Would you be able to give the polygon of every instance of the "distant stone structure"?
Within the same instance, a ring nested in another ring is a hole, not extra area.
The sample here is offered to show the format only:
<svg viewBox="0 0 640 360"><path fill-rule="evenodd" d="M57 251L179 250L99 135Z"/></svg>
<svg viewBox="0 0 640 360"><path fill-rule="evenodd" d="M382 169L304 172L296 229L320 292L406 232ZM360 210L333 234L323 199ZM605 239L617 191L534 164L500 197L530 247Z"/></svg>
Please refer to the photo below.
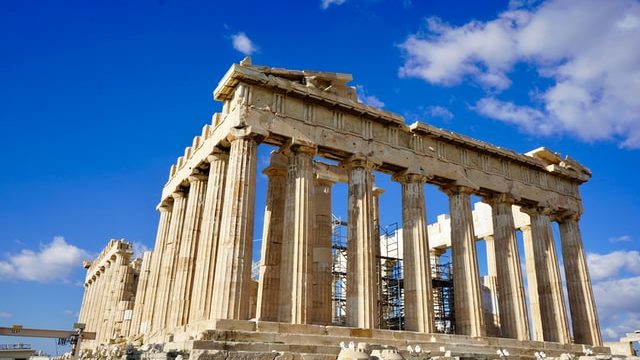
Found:
<svg viewBox="0 0 640 360"><path fill-rule="evenodd" d="M172 167L158 206L160 218L154 251L145 254L140 266L129 264L130 248L114 242L89 266L80 321L87 323L86 331L97 331L98 339L88 347L104 343L162 344L163 353L188 349L193 358L213 352L235 353L250 352L272 358L286 352L336 358L340 341L355 338L379 346L394 346L401 350L441 356L493 357L507 348L512 357L534 358L543 348L547 357L608 353L602 342L579 225L582 208L579 185L589 180L591 172L576 161L543 148L521 154L421 123L407 125L400 116L359 103L352 87L346 86L352 75L255 66L247 59L231 66L215 90L213 98L223 102L223 109L192 143ZM379 207L373 178L376 171L392 175L402 188L403 317L404 331L379 329L378 307ZM338 182L348 183L348 204L346 272L346 327L332 324L332 185ZM434 324L430 255L450 246L455 294L455 335L437 334ZM491 280L498 306L496 319L484 319L476 249L477 233L469 195L479 195L485 203L485 227ZM259 280L257 284L251 279L258 147L261 143L278 146L264 172L268 179ZM436 184L449 197L450 215L427 227L424 184ZM552 221L559 224L572 328L570 332L552 229ZM523 230L531 307L526 304L515 228ZM487 321L499 326L502 338L487 337ZM135 299L128 283L137 279ZM446 229L447 236L436 235L435 228ZM359 344L358 352L376 350Z"/></svg>

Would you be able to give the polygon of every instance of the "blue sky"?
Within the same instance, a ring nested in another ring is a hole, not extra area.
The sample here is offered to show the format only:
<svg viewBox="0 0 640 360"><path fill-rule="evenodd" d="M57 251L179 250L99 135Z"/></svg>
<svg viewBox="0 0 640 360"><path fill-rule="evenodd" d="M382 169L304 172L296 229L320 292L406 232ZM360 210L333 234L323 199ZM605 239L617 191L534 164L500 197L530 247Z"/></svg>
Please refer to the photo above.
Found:
<svg viewBox="0 0 640 360"><path fill-rule="evenodd" d="M0 150L4 154L0 184L0 324L48 328L70 328L80 307L84 274L80 260L97 254L110 238L126 238L142 249L153 245L158 216L154 209L171 165L221 106L210 95L227 68L250 54L254 63L289 68L352 73L362 101L405 116L407 122L419 120L520 152L543 146L575 158L593 171L593 179L581 187L585 210L581 224L605 339L640 327L640 252L638 169L640 152L640 50L634 44L640 36L640 3L631 0L593 1L458 1L328 0L287 2L129 1L1 1L0 5L0 118L4 135ZM379 174L376 181L384 187L382 223L401 222L398 186ZM445 196L432 187L427 187L428 220L448 210ZM335 213L344 215L345 186L335 188ZM264 177L258 177L257 209L264 203ZM53 341L25 340L55 353ZM261 235L261 215L256 218L256 239ZM261 165L265 163L269 148L260 149Z"/></svg>

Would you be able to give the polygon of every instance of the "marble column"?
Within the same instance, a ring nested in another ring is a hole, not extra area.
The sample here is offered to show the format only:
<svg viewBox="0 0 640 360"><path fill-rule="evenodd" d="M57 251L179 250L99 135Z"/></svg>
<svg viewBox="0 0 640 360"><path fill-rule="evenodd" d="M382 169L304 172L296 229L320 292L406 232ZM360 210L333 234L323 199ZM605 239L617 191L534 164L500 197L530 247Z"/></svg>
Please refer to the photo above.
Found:
<svg viewBox="0 0 640 360"><path fill-rule="evenodd" d="M382 188L374 186L372 191L373 193L373 207L372 205L374 238L373 243L374 247L375 269L375 287L377 290L377 296L376 301L380 305L384 297L383 292L382 273L385 263L381 256L381 230L379 206L380 196L386 191ZM378 306L378 311L375 324L375 328L380 328L383 320L385 310L383 306ZM388 256L390 254L384 254Z"/></svg>
<svg viewBox="0 0 640 360"><path fill-rule="evenodd" d="M492 214L494 234L493 240L487 242L487 254L493 253L493 261L489 261L489 274L497 277L500 327L502 336L522 340L530 339L528 318L523 285L513 213L512 209L513 199L503 194L487 200L492 208Z"/></svg>
<svg viewBox="0 0 640 360"><path fill-rule="evenodd" d="M213 153L206 158L209 164L209 172L199 240L195 268L194 284L191 296L191 304L189 315L189 322L212 319L211 306L213 295L213 286L222 218L222 212L224 201L224 194L226 174L229 157L228 153L216 148Z"/></svg>
<svg viewBox="0 0 640 360"><path fill-rule="evenodd" d="M158 293L160 281L161 262L166 243L173 206L173 199L169 197L168 201L162 203L156 208L160 213L160 217L157 232L155 244L151 259L148 290L145 296L143 313L140 324L140 334L147 334L151 329L156 303L159 293Z"/></svg>
<svg viewBox="0 0 640 360"><path fill-rule="evenodd" d="M185 216L187 198L184 192L180 191L176 191L171 195L174 201L171 218L165 245L160 260L161 266L159 276L159 285L153 321L153 331L156 332L166 329L168 324L170 312L169 304L173 290L176 268L176 262L179 250Z"/></svg>
<svg viewBox="0 0 640 360"><path fill-rule="evenodd" d="M454 289L455 327L456 334L472 336L485 336L485 330L481 297L476 245L470 199L471 189L461 186L451 186L444 189L449 196L451 223L451 235Z"/></svg>
<svg viewBox="0 0 640 360"><path fill-rule="evenodd" d="M102 290L101 293L101 299L100 306L101 310L99 314L99 323L97 327L97 339L101 342L106 342L108 339L108 323L110 315L112 294L111 283L114 276L114 259L110 259L109 261L106 261L105 265Z"/></svg>
<svg viewBox="0 0 640 360"><path fill-rule="evenodd" d="M427 226L425 203L424 184L428 178L421 175L413 174L404 174L394 178L402 184L403 249L405 330L430 333L434 332L434 318L433 309L431 272Z"/></svg>
<svg viewBox="0 0 640 360"><path fill-rule="evenodd" d="M312 256L313 234L313 209L312 205L313 187L313 157L316 152L316 147L302 145L292 145L290 149L285 207L281 265L281 270L279 318L281 322L288 322L296 324L311 323L312 297L312 280L313 260Z"/></svg>
<svg viewBox="0 0 640 360"><path fill-rule="evenodd" d="M228 138L231 144L225 188L224 202L218 252L217 256L212 301L212 319L235 319L244 320L249 318L250 314L249 304L251 293L250 289L252 258L252 247L254 235L254 218L257 152L259 139L246 128L241 129L234 129Z"/></svg>
<svg viewBox="0 0 640 360"><path fill-rule="evenodd" d="M373 178L372 171L373 165L363 158L359 157L353 157L347 163L349 174L348 185L349 189L348 202L347 277L347 325L352 327L369 328L374 328L377 321L378 309L376 283L375 231L373 220Z"/></svg>
<svg viewBox="0 0 640 360"><path fill-rule="evenodd" d="M288 160L286 156L279 152L272 152L269 166L263 172L268 178L266 201L264 216L259 282L257 300L256 319L263 321L278 321L278 310L280 295L280 270L284 224L285 196L287 192L287 168Z"/></svg>
<svg viewBox="0 0 640 360"><path fill-rule="evenodd" d="M140 328L145 306L148 306L145 302L147 298L147 292L149 288L149 277L152 259L152 251L144 251L140 271L135 294L135 301L131 323L129 330L129 334L135 336L141 333Z"/></svg>
<svg viewBox="0 0 640 360"><path fill-rule="evenodd" d="M568 296L571 315L574 343L598 346L602 346L602 342L600 330L586 258L584 252L581 233L578 225L579 215L573 214L559 218L559 225Z"/></svg>
<svg viewBox="0 0 640 360"><path fill-rule="evenodd" d="M530 215L537 285L544 341L549 341L563 343L569 343L570 339L559 268L552 231L549 210L541 208L530 208L524 210Z"/></svg>
<svg viewBox="0 0 640 360"><path fill-rule="evenodd" d="M183 226L182 235L178 252L177 264L174 284L172 288L173 295L173 299L170 312L172 317L170 327L178 327L188 323L191 299L191 290L192 290L198 245L206 192L207 176L200 174L193 174L188 177L189 184L189 193L185 213L185 218Z"/></svg>
<svg viewBox="0 0 640 360"><path fill-rule="evenodd" d="M531 323L531 339L535 341L544 341L542 323L542 318L538 293L538 288L536 276L536 266L535 262L533 238L530 224L521 228L523 236L525 263L527 278L527 291L529 295L529 312Z"/></svg>
<svg viewBox="0 0 640 360"><path fill-rule="evenodd" d="M316 324L329 325L332 323L332 226L332 191L333 181L319 178L315 180L314 195L314 212L313 263L313 281L312 300L313 304L312 319L312 323Z"/></svg>

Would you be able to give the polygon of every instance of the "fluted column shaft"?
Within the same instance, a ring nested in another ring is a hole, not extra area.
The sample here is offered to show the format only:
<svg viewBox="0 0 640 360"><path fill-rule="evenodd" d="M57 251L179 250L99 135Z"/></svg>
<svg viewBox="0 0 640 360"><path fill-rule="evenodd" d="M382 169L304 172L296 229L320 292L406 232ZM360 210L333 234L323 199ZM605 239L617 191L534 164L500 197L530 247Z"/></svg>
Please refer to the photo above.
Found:
<svg viewBox="0 0 640 360"><path fill-rule="evenodd" d="M311 300L313 262L312 251L313 224L312 220L313 172L313 156L316 150L309 146L292 146L290 150L284 220L284 227L282 248L279 317L281 322L290 322L296 324L305 324L311 322L312 298Z"/></svg>
<svg viewBox="0 0 640 360"><path fill-rule="evenodd" d="M455 292L454 302L455 314L455 328L456 334L475 336L485 336L485 328L481 298L478 265L470 197L471 189L459 186L453 186L445 189L449 196L451 223L451 236L454 286Z"/></svg>
<svg viewBox="0 0 640 360"><path fill-rule="evenodd" d="M285 196L287 192L287 166L288 160L286 156L279 152L272 152L270 166L264 172L268 179L266 203L264 216L259 283L257 299L256 319L264 321L278 321L278 311L280 295L280 270L284 224Z"/></svg>
<svg viewBox="0 0 640 360"><path fill-rule="evenodd" d="M213 319L248 319L250 315L249 307L250 295L249 283L251 279L252 251L256 177L256 167L258 140L250 134L242 132L246 129L238 129L229 138L231 145L225 188L224 203L214 282L214 295L212 299Z"/></svg>
<svg viewBox="0 0 640 360"><path fill-rule="evenodd" d="M154 311L153 330L158 331L166 329L169 317L169 306L175 278L176 266L176 262L180 245L186 209L187 198L183 192L177 191L172 194L174 201L172 213L164 250L160 259L161 268L159 276L159 288L156 303L156 307Z"/></svg>
<svg viewBox="0 0 640 360"><path fill-rule="evenodd" d="M527 277L527 290L529 297L531 328L531 339L535 341L544 341L542 325L542 318L538 293L538 288L536 276L536 266L535 262L533 238L530 224L522 228L523 241L524 245L525 265Z"/></svg>
<svg viewBox="0 0 640 360"><path fill-rule="evenodd" d="M352 327L369 328L374 328L377 321L377 299L375 274L376 270L375 243L375 231L373 221L373 196L372 192L373 184L373 176L371 172L372 165L363 159L355 158L348 162L349 170L348 229L347 245L348 249L347 260L347 325Z"/></svg>
<svg viewBox="0 0 640 360"><path fill-rule="evenodd" d="M191 304L189 315L189 322L212 319L211 306L213 295L213 286L222 218L226 173L229 158L228 154L216 149L207 159L209 163L209 172L206 190L206 197L202 217L201 227L195 266L194 284L191 296Z"/></svg>
<svg viewBox="0 0 640 360"><path fill-rule="evenodd" d="M537 286L539 299L544 341L549 341L563 343L569 343L570 339L568 327L558 263L549 215L545 210L535 208L527 210L531 220L531 226L532 232Z"/></svg>
<svg viewBox="0 0 640 360"><path fill-rule="evenodd" d="M332 321L332 224L332 191L333 181L319 179L315 181L314 200L314 241L312 255L313 253L313 281L312 300L313 304L312 319L312 323L319 324L330 325Z"/></svg>
<svg viewBox="0 0 640 360"><path fill-rule="evenodd" d="M176 327L184 325L188 322L196 258L206 191L207 176L198 174L189 176L189 193L185 213L185 217L178 255L175 282L173 288L173 299L170 312L173 317L169 327Z"/></svg>
<svg viewBox="0 0 640 360"><path fill-rule="evenodd" d="M86 331L97 332L97 321L99 317L99 303L100 299L98 295L99 283L102 274L99 269L94 275L93 282L93 287L91 297L91 310L90 314L87 318L87 322Z"/></svg>
<svg viewBox="0 0 640 360"><path fill-rule="evenodd" d="M143 252L143 254L138 283L135 296L135 302L133 310L133 316L129 330L129 334L134 336L140 334L140 328L145 306L147 305L145 302L147 298L147 292L149 289L149 278L153 253L150 251Z"/></svg>
<svg viewBox="0 0 640 360"><path fill-rule="evenodd" d="M104 342L108 340L109 337L108 332L108 325L111 309L111 304L113 289L112 291L111 283L116 271L113 259L106 262L105 266L102 290L101 298L101 304L100 321L97 332L98 332L97 336L100 342Z"/></svg>
<svg viewBox="0 0 640 360"><path fill-rule="evenodd" d="M145 296L143 311L139 330L141 334L146 334L151 330L152 322L154 318L156 301L160 294L159 292L161 264L162 257L166 243L172 211L172 202L161 204L158 208L160 215L155 244L151 259L148 290Z"/></svg>
<svg viewBox="0 0 640 360"><path fill-rule="evenodd" d="M493 245L494 257L494 270L498 285L498 292L499 314L502 336L522 340L530 340L528 319L518 249L511 199L503 195L490 200L492 212L494 234ZM488 254L491 248L487 246Z"/></svg>
<svg viewBox="0 0 640 360"><path fill-rule="evenodd" d="M404 285L405 328L410 331L425 332L429 333L434 332L434 316L433 312L431 271L426 216L424 187L425 177L419 175L409 174L398 178L402 185L403 251Z"/></svg>
<svg viewBox="0 0 640 360"><path fill-rule="evenodd" d="M580 344L587 344L597 346L601 346L602 342L598 318L595 306L590 277L586 259L584 252L581 234L578 223L578 215L561 218L559 225L568 296L571 314L574 342Z"/></svg>
<svg viewBox="0 0 640 360"><path fill-rule="evenodd" d="M379 206L380 202L380 196L386 191L382 188L376 187L374 183L373 191L373 201L372 205L373 223L373 238L375 266L375 288L377 289L376 300L378 304L381 304L383 299L383 294L382 273L385 260L382 259L381 254L381 230ZM380 329L380 327L385 315L385 310L383 306L378 306L376 317L375 327Z"/></svg>

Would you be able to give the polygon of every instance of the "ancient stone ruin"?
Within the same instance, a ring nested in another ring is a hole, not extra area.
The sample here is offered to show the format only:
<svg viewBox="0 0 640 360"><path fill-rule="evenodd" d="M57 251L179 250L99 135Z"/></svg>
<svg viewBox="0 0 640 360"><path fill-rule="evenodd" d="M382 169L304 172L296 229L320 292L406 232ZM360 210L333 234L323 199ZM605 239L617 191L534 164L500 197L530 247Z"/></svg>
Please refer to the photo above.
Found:
<svg viewBox="0 0 640 360"><path fill-rule="evenodd" d="M214 98L224 105L172 167L158 206L160 217L155 246L140 262L131 264L131 249L126 242L112 241L88 269L79 321L98 334L96 340L82 343L87 351L108 346L128 346L147 357L238 358L289 358L328 359L395 358L467 357L476 358L565 358L610 353L602 342L579 225L582 208L579 185L589 180L591 172L574 160L541 148L521 154L418 122L408 125L401 116L359 103L353 88L347 85L352 75L255 66L248 60L232 65L215 89ZM395 329L383 324L381 314L381 239L378 198L382 191L374 186L374 172L390 173L402 188L402 273L398 295L402 306ZM337 222L332 217L332 186L339 182L348 184L348 215L342 265L341 285L347 285L343 308L336 309L336 254L331 235ZM454 291L448 335L439 324L435 302L442 301L432 269L447 248L451 255L451 276ZM277 146L264 173L269 180L262 235L254 231L257 150L262 143ZM436 184L449 198L450 214L427 226L424 184ZM491 294L496 300L494 314L484 312L476 246L477 238L486 239ZM558 222L569 304L565 302L551 222ZM258 282L252 281L252 242L262 236ZM482 197L484 210L474 217L470 195ZM520 258L525 257L529 300L527 304ZM525 253L519 255L516 230L523 232ZM490 323L498 332L486 333Z"/></svg>

